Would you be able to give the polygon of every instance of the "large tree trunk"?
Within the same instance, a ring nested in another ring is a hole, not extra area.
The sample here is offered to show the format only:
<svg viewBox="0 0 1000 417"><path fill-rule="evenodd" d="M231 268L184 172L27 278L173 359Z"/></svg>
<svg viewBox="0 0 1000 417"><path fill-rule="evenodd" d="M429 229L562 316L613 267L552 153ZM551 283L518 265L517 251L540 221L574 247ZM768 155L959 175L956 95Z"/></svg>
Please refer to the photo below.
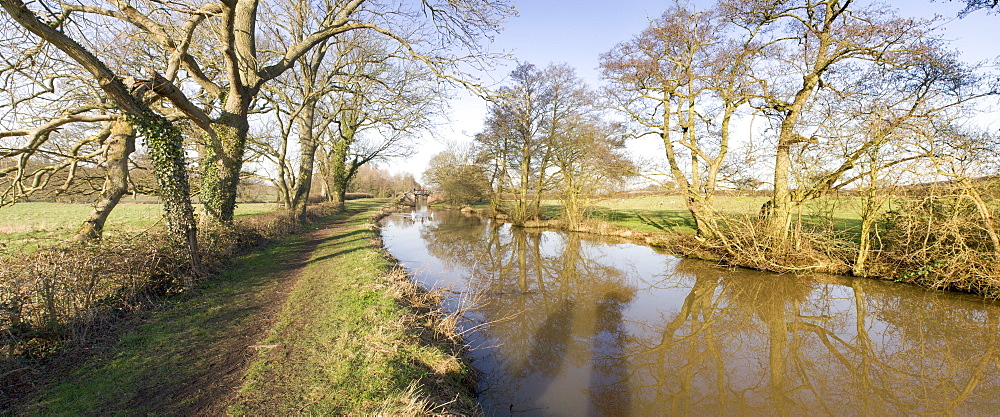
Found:
<svg viewBox="0 0 1000 417"><path fill-rule="evenodd" d="M787 244L791 225L792 208L792 200L790 183L791 167L791 146L798 143L804 143L812 141L796 133L798 120L806 108L806 104L817 87L822 69L816 69L803 77L803 85L796 94L793 101L786 109L780 127L777 147L775 153L774 178L774 191L768 216L768 233L774 244L782 248ZM823 55L828 45L821 44L820 49Z"/></svg>
<svg viewBox="0 0 1000 417"><path fill-rule="evenodd" d="M571 230L577 230L582 222L582 210L579 199L582 193L575 181L575 174L571 173L567 175L563 200L564 214L567 225ZM566 173L568 170L564 170Z"/></svg>
<svg viewBox="0 0 1000 417"><path fill-rule="evenodd" d="M202 181L201 198L206 215L202 220L208 224L227 225L233 221L241 169L249 129L248 114L254 98L258 93L262 80L257 72L256 33L257 0L242 0L231 2L221 2L224 6L220 15L223 67L223 72L229 84L222 104L221 115L212 122L208 134L208 139L202 157Z"/></svg>
<svg viewBox="0 0 1000 417"><path fill-rule="evenodd" d="M689 195L686 199L686 206L694 220L697 236L706 239L714 239L719 236L718 231L717 221L710 204L700 201L700 196L694 195Z"/></svg>
<svg viewBox="0 0 1000 417"><path fill-rule="evenodd" d="M551 150L545 149L540 159L539 158L540 163L538 171L536 185L533 187L535 192L530 205L530 218L536 220L542 219L541 203L546 183L546 171L551 159Z"/></svg>
<svg viewBox="0 0 1000 417"><path fill-rule="evenodd" d="M328 176L327 181L329 193L329 200L338 210L344 207L347 186L353 170L349 170L347 166L347 155L349 147L348 141L342 139L336 143L328 156Z"/></svg>
<svg viewBox="0 0 1000 417"><path fill-rule="evenodd" d="M164 202L164 209L168 232L188 247L193 273L196 277L203 275L198 243L196 222L190 198L190 186L188 182L182 137L178 129L162 116L151 114L147 117L133 122L135 126L146 138L146 143L152 157L160 195ZM194 283L193 277L187 277L185 284L188 289L192 288Z"/></svg>
<svg viewBox="0 0 1000 417"><path fill-rule="evenodd" d="M791 193L789 181L790 171L790 144L779 144L775 154L774 177L774 188L773 195L766 213L767 217L767 229L770 237L778 244L784 245L788 237L791 221Z"/></svg>
<svg viewBox="0 0 1000 417"><path fill-rule="evenodd" d="M832 10L833 3L827 3L827 15L823 17L824 21L817 34L818 43L808 71L803 75L802 84L791 102L784 106L775 108L785 113L779 129L778 141L775 156L774 179L774 191L768 218L768 233L776 245L783 247L787 244L791 224L792 206L790 183L790 154L792 145L810 141L796 132L798 121L806 109L806 105L820 85L821 77L839 57L830 52L835 44L830 34L831 22L846 10L846 6L837 13Z"/></svg>
<svg viewBox="0 0 1000 417"><path fill-rule="evenodd" d="M503 195L506 189L505 183L507 182L508 173L506 169L507 165L506 153L503 153L499 164L494 167L494 172L492 180L493 184L490 197L490 204L492 215L495 217L504 212L503 203Z"/></svg>
<svg viewBox="0 0 1000 417"><path fill-rule="evenodd" d="M135 130L131 124L124 120L119 120L111 123L111 131L106 143L106 179L100 197L91 214L83 223L73 240L78 241L96 240L101 238L106 220L128 189L128 167L129 155L135 151L135 143L136 135Z"/></svg>
<svg viewBox="0 0 1000 417"><path fill-rule="evenodd" d="M332 178L329 186L330 190L329 199L329 203L338 210L342 209L345 205L346 195L346 187L345 183L342 179Z"/></svg>
<svg viewBox="0 0 1000 417"><path fill-rule="evenodd" d="M279 151L277 181L272 181L278 190L277 195L277 200L281 206L287 209L291 209L293 200L294 184L290 184L288 180L289 168L286 164L288 152L288 142L287 136L282 139Z"/></svg>
<svg viewBox="0 0 1000 417"><path fill-rule="evenodd" d="M852 267L852 274L855 276L867 276L867 262L871 252L873 227L877 218L873 215L862 218L862 222L860 232L860 238L854 265Z"/></svg>
<svg viewBox="0 0 1000 417"><path fill-rule="evenodd" d="M299 222L304 222L306 218L306 208L308 204L309 194L312 184L315 158L318 142L315 136L315 103L303 110L299 123L300 161L296 183L293 189L292 202L291 208L294 215Z"/></svg>
<svg viewBox="0 0 1000 417"><path fill-rule="evenodd" d="M211 224L229 224L233 220L242 163L249 126L246 114L227 113L222 116L217 123L213 124L215 139L206 144L202 158L202 179L201 200L204 205L206 216L203 220Z"/></svg>
<svg viewBox="0 0 1000 417"><path fill-rule="evenodd" d="M711 213L711 209L709 205L703 202L700 186L701 182L697 159L692 157L691 177L685 174L678 160L678 156L674 148L675 142L669 137L669 108L666 108L663 117L664 128L660 133L661 139L664 145L671 174L673 178L683 191L685 198L686 207L694 220L697 236L704 238L713 238L717 237L714 217Z"/></svg>

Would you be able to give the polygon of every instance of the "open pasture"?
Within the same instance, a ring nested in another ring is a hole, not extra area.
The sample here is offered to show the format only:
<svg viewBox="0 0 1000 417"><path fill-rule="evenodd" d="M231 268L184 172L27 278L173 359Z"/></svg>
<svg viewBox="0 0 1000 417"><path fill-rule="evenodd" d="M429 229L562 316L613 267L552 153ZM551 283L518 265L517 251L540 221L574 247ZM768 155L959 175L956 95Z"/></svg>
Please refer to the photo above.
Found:
<svg viewBox="0 0 1000 417"><path fill-rule="evenodd" d="M615 223L622 227L645 232L663 231L685 233L695 233L694 221L685 204L684 197L673 195L663 195L604 199L593 203L588 209L593 219ZM803 205L796 213L801 216L802 223L820 227L826 226L838 231L849 231L860 225L859 208L860 200L855 197L839 197L833 196L810 201ZM713 201L713 205L720 215L727 217L757 216L768 197L732 196L717 196Z"/></svg>
<svg viewBox="0 0 1000 417"><path fill-rule="evenodd" d="M69 239L91 212L92 206L88 204L29 202L0 207L0 250L11 252L17 250L25 250ZM118 205L109 217L104 231L105 235L135 233L161 225L163 217L163 209L161 204L137 204L123 203ZM278 204L273 203L244 203L237 206L236 215L241 216L257 214L275 210Z"/></svg>

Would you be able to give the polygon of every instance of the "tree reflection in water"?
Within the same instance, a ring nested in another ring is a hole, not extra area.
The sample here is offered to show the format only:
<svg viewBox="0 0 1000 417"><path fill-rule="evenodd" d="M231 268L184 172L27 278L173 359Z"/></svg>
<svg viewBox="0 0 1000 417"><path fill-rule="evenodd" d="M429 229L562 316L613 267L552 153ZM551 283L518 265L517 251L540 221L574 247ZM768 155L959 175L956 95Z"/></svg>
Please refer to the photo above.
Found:
<svg viewBox="0 0 1000 417"><path fill-rule="evenodd" d="M995 414L1000 412L997 335L1000 319L998 307L974 297L940 293L890 283L823 276L800 277L721 268L710 263L673 258L636 245L603 243L581 235L521 229L455 213L437 213L432 222L390 217L383 230L387 247L426 285L450 285L463 292L486 294L488 301L469 316L473 321L491 323L469 335L473 346L486 346L473 352L474 363L483 373L479 389L487 414L500 415L828 414Z"/></svg>

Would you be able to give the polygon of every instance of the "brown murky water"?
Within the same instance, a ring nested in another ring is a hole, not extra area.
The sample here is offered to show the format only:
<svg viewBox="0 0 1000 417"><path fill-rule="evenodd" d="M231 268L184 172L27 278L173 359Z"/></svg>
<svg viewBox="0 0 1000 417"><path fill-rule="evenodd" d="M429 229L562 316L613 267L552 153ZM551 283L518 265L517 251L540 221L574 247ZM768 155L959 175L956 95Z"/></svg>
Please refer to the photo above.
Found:
<svg viewBox="0 0 1000 417"><path fill-rule="evenodd" d="M1000 414L1000 343L1000 306L973 296L935 292L894 283L820 275L800 277L718 267L711 263L672 257L638 245L608 242L584 235L514 228L454 212L423 212L387 217L383 227L384 244L427 287L446 287L456 294L445 307L453 310L479 296L482 306L465 315L474 364L483 373L477 390L487 415L797 415Z"/></svg>

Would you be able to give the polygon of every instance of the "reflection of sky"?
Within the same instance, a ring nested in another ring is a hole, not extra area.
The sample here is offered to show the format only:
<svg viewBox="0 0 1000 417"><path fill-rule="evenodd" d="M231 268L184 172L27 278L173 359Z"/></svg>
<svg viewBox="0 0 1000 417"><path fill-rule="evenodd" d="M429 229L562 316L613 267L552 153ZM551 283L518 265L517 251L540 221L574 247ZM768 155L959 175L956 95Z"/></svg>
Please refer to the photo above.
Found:
<svg viewBox="0 0 1000 417"><path fill-rule="evenodd" d="M407 270L415 281L430 288L448 287L460 291L456 286L461 287L466 277L464 271L450 267L442 260L431 255L425 243L420 236L420 228L438 224L438 220L427 220L423 223L413 222L412 217L402 214L394 214L386 219L382 231L383 240L387 250L396 257Z"/></svg>
<svg viewBox="0 0 1000 417"><path fill-rule="evenodd" d="M484 373L479 386L481 400L490 415L606 415L610 414L657 415L668 413L727 414L837 413L848 409L860 414L936 412L968 414L1000 413L1000 381L997 307L970 296L934 292L892 283L824 276L801 277L727 268L657 253L648 247L626 243L608 243L595 238L571 239L564 233L532 231L520 244L532 246L537 239L539 258L548 263L544 287L529 276L528 292L521 292L516 271L498 272L492 276L470 277L469 261L483 268L490 227L474 221L463 235L447 222L452 214L442 213L432 218L394 216L386 219L382 236L387 248L421 284L465 292L468 282L489 286L490 304L466 316L474 325L521 307L529 309L467 335L475 366ZM505 263L515 262L513 229L503 225L498 234ZM425 245L424 237L437 236L438 244L454 245L443 252L460 256L458 260L438 260ZM567 262L577 267L571 285L563 285L552 273ZM455 308L461 297L452 297L445 308ZM579 257L567 257L563 251L575 248ZM958 398L969 385L970 398Z"/></svg>

